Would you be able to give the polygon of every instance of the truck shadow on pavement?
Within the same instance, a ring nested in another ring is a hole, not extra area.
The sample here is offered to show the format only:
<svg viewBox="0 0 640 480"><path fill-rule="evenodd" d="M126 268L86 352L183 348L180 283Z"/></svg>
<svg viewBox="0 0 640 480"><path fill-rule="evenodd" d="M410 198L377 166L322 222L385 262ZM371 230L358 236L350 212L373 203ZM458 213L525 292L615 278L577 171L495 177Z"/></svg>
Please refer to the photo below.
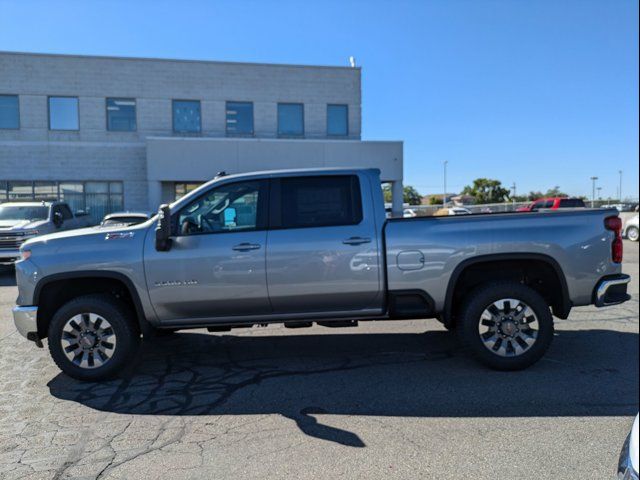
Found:
<svg viewBox="0 0 640 480"><path fill-rule="evenodd" d="M330 333L276 336L256 335L241 336L182 333L145 342L134 364L120 378L100 383L80 383L60 373L48 383L50 391L57 398L76 402L100 411L146 415L231 415L280 414L295 421L306 435L354 447L365 446L357 434L319 423L318 417L326 415L442 417L631 416L638 410L638 334L606 330L582 330L578 331L560 331L546 357L528 370L519 372L495 372L480 366L460 352L452 334L440 331L423 333L337 334Z"/></svg>

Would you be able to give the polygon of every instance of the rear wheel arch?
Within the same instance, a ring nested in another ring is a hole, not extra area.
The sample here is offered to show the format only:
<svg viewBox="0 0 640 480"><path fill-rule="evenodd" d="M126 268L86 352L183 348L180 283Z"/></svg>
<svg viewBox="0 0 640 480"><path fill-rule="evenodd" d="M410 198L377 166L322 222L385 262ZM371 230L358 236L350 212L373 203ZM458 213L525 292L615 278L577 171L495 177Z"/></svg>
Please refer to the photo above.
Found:
<svg viewBox="0 0 640 480"><path fill-rule="evenodd" d="M448 284L444 307L443 318L445 325L454 327L458 309L465 292L484 283L507 280L518 281L531 287L543 296L553 310L554 315L560 318L566 319L571 309L571 303L566 278L562 269L556 260L546 254L493 254L480 256L463 261L454 270ZM479 271L484 273L480 281L474 277Z"/></svg>
<svg viewBox="0 0 640 480"><path fill-rule="evenodd" d="M94 271L82 271L66 273L55 274L42 278L36 286L34 293L34 303L38 308L38 337L43 338L47 337L48 326L55 312L71 299L85 295L109 293L113 295L125 305L129 307L136 327L140 332L146 335L150 334L153 328L146 318L139 295L133 283L126 275L116 272Z"/></svg>

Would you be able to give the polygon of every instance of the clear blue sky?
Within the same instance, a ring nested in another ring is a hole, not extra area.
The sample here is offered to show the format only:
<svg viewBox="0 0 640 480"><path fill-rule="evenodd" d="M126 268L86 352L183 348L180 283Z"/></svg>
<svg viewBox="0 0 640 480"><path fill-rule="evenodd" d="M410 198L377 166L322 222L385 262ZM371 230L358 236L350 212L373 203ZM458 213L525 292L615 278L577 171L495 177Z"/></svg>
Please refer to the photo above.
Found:
<svg viewBox="0 0 640 480"><path fill-rule="evenodd" d="M515 181L519 192L558 186L569 193L591 195L591 175L599 175L603 198L616 193L619 169L624 171L623 194L638 197L638 2L630 0L576 1L549 0L457 1L270 1L213 1L41 2L0 0L0 50L310 64L346 65L351 54L362 67L363 97L363 139L400 139L405 141L405 183L416 186L423 194L442 191L442 161L449 160L449 190L458 190L479 176L496 178L509 185Z"/></svg>

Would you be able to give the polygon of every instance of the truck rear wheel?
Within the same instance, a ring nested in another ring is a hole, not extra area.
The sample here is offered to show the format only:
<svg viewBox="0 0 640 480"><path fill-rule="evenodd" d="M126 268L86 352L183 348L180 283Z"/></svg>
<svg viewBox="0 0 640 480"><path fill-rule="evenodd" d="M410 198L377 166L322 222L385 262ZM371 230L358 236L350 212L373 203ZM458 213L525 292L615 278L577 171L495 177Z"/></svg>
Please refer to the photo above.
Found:
<svg viewBox="0 0 640 480"><path fill-rule="evenodd" d="M464 301L459 320L459 334L462 342L481 363L498 370L518 370L526 368L537 362L549 348L554 334L553 319L549 307L543 297L533 289L515 282L498 282L475 288Z"/></svg>
<svg viewBox="0 0 640 480"><path fill-rule="evenodd" d="M101 380L112 376L125 366L136 350L140 342L140 336L133 323L130 312L121 302L109 295L86 295L71 300L65 304L54 314L48 329L48 344L51 356L59 368L68 375L79 380L88 381Z"/></svg>

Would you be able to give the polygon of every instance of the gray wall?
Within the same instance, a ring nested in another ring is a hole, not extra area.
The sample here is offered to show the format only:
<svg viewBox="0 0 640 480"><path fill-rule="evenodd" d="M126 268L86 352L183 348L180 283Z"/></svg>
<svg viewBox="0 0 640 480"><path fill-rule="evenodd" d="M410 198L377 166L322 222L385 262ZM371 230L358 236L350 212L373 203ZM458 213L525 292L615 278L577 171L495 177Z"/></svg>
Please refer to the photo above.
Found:
<svg viewBox="0 0 640 480"><path fill-rule="evenodd" d="M382 181L401 185L403 176L403 142L354 141L344 140L241 139L235 138L217 139L213 138L187 139L153 137L148 139L147 148L147 175L149 182L149 196L150 208L155 208L160 202L172 201L173 190L161 187L161 182L174 181L208 181L220 171L225 171L229 174L255 171L294 168L353 167L380 168Z"/></svg>

